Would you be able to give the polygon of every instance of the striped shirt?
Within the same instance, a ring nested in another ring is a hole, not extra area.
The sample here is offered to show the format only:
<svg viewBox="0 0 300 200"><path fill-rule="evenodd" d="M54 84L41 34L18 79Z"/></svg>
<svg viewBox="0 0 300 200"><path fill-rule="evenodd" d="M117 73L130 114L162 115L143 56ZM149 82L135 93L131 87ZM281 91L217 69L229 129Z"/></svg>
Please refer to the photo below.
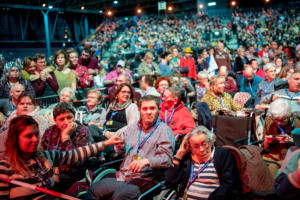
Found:
<svg viewBox="0 0 300 200"><path fill-rule="evenodd" d="M221 185L220 184L218 176L213 162L210 162L206 168L202 171L188 189L187 194L187 199L190 200L201 200L208 199L209 195L217 188ZM200 169L206 164L204 163L202 164L194 162L193 165L194 170L193 171L193 176L195 176L199 170Z"/></svg>
<svg viewBox="0 0 300 200"><path fill-rule="evenodd" d="M90 155L95 155L103 149L102 143L96 143L64 152L58 150L52 151L41 151L41 154L44 159L43 161L38 161L37 159L33 158L27 161L26 161L31 171L28 175L22 175L15 172L11 167L7 159L8 158L0 158L0 177L17 180L37 186L46 188L50 188L54 186L54 178L53 167L62 165L69 164L76 162L81 162L87 159ZM45 194L35 191L22 187L6 183L0 181L0 199L40 199Z"/></svg>

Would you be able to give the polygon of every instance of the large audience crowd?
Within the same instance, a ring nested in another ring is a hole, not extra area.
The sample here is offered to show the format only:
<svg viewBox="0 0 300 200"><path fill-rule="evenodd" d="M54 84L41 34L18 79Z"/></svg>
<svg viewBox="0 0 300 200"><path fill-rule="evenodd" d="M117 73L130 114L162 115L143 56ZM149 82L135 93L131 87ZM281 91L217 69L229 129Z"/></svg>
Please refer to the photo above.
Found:
<svg viewBox="0 0 300 200"><path fill-rule="evenodd" d="M89 184L82 199L137 199L143 193L162 180L177 190L177 198L198 199L244 199L243 184L235 158L229 150L217 145L211 116L226 116L230 118L246 118L250 112L255 114L255 134L248 140L261 140L260 148L264 150L262 157L266 163L276 163L277 169L270 165L268 171L276 198L293 199L300 197L300 36L299 31L300 17L295 8L291 10L277 9L269 9L255 12L240 12L235 10L230 21L202 14L179 17L154 17L144 16L127 21L121 20L112 21L101 24L95 34L84 40L80 53L74 48L56 51L51 63L44 55L37 52L36 56L9 61L1 57L0 104L0 178L12 179L64 193L75 194L73 184L86 177L86 169L96 170L104 162L123 156L123 160L119 170ZM28 199L51 198L45 194L28 188L7 183L0 179L0 199ZM118 45L114 51L115 55L106 60L102 55L117 39ZM239 49L231 49L226 45L237 37ZM54 98L56 102L49 103Z"/></svg>

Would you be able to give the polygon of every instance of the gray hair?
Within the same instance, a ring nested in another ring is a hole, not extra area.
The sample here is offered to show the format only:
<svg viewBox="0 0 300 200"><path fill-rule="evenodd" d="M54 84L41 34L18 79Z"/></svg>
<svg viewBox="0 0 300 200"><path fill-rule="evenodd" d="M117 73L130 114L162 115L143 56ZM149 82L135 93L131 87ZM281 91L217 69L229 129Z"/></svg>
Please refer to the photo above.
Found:
<svg viewBox="0 0 300 200"><path fill-rule="evenodd" d="M291 114L291 110L290 105L288 101L284 99L276 99L275 101L270 104L269 112L273 118L274 117L277 118L290 117L292 113Z"/></svg>
<svg viewBox="0 0 300 200"><path fill-rule="evenodd" d="M300 73L300 70L297 70L297 69L286 78L288 79L292 78L295 74Z"/></svg>
<svg viewBox="0 0 300 200"><path fill-rule="evenodd" d="M197 75L197 78L202 78L203 77L208 78L208 73L204 71L200 71Z"/></svg>
<svg viewBox="0 0 300 200"><path fill-rule="evenodd" d="M180 102L182 99L182 89L180 87L176 86L171 86L173 87L168 87L167 90L171 92L174 96L178 98Z"/></svg>
<svg viewBox="0 0 300 200"><path fill-rule="evenodd" d="M65 91L70 93L71 100L74 100L75 96L75 94L73 90L71 90L73 89L69 87L65 87L61 90L60 95L60 97L62 93L65 92Z"/></svg>
<svg viewBox="0 0 300 200"><path fill-rule="evenodd" d="M188 134L187 139L188 145L189 143L190 138L197 135L201 135L202 134L207 136L207 141L210 147L214 146L215 140L216 142L216 137L214 133L213 132L208 130L205 126L198 126L198 127L194 129Z"/></svg>
<svg viewBox="0 0 300 200"><path fill-rule="evenodd" d="M274 68L275 70L276 67L274 63L267 63L265 66L264 64L263 71L266 72L272 68Z"/></svg>

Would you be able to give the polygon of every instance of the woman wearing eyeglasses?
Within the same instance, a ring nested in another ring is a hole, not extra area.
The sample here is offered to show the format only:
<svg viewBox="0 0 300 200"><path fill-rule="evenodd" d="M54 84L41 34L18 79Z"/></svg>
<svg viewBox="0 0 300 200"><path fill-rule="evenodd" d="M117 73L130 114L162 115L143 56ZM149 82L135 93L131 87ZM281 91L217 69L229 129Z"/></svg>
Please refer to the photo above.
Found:
<svg viewBox="0 0 300 200"><path fill-rule="evenodd" d="M25 89L25 91L30 93L34 96L35 96L35 92L33 87L30 82L30 81L22 79L21 72L19 71L23 68L17 63L13 62L9 62L4 65L4 70L3 68L4 73L4 77L0 82L0 98L9 98L10 96L10 90L14 85L19 84L23 85Z"/></svg>
<svg viewBox="0 0 300 200"><path fill-rule="evenodd" d="M107 131L111 132L115 132L121 128L127 125L137 121L139 120L139 113L137 105L133 103L134 99L134 94L132 86L126 83L124 83L117 87L115 94L114 92L114 98L113 102L109 105L106 117L105 128L106 126Z"/></svg>
<svg viewBox="0 0 300 200"><path fill-rule="evenodd" d="M185 136L178 151L173 159L173 163L169 169L165 173L167 183L178 185L179 183L177 197L183 197L190 200L197 199L208 199L212 200L227 199L235 200L242 199L240 195L241 194L240 181L237 171L238 171L233 155L226 149L215 147L214 144L216 136L205 127L204 126L200 126L191 131L191 133Z"/></svg>

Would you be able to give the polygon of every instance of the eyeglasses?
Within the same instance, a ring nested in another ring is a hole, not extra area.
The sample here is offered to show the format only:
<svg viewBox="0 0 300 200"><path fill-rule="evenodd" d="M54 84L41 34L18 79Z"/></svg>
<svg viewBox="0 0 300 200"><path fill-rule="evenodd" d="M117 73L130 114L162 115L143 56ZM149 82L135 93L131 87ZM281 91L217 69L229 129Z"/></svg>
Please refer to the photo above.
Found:
<svg viewBox="0 0 300 200"><path fill-rule="evenodd" d="M288 122L289 119L287 118L283 119L279 119L273 118L274 122L278 123L282 122L280 123L284 123Z"/></svg>
<svg viewBox="0 0 300 200"><path fill-rule="evenodd" d="M159 87L168 87L170 85L166 83L164 84L159 84Z"/></svg>
<svg viewBox="0 0 300 200"><path fill-rule="evenodd" d="M16 72L16 73L20 71L17 69L12 69L14 70L10 70L10 72Z"/></svg>

